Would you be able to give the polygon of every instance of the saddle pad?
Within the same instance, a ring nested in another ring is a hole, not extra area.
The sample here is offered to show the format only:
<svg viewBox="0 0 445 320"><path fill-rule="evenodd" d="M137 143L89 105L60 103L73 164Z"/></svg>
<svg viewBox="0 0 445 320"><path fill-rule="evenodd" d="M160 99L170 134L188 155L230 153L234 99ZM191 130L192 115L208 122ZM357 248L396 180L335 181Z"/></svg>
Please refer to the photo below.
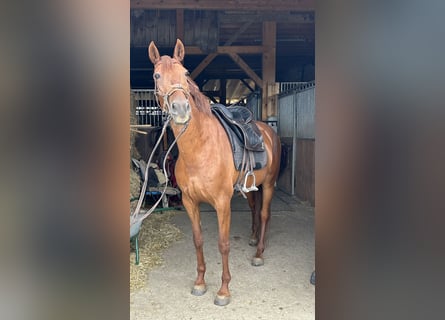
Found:
<svg viewBox="0 0 445 320"><path fill-rule="evenodd" d="M240 143L236 141L238 139L234 139L234 141L231 141L233 153L234 164L237 171L241 171L242 162L243 158L244 148ZM266 151L250 151L250 150L247 152L252 152L254 156L254 160L255 164L253 168L254 170L258 170L261 169L267 165L267 155ZM229 139L230 141L230 137L229 135Z"/></svg>

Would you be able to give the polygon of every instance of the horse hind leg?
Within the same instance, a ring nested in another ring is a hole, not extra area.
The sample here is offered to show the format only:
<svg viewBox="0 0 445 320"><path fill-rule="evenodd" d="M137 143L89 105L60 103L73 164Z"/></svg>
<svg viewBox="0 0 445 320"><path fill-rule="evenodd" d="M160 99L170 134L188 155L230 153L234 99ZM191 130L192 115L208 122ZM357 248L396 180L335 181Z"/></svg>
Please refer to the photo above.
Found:
<svg viewBox="0 0 445 320"><path fill-rule="evenodd" d="M249 206L251 210L252 221L251 230L251 235L249 241L249 245L254 246L258 245L260 226L260 214L262 202L262 187L260 184L258 191L252 192L247 193L247 198Z"/></svg>
<svg viewBox="0 0 445 320"><path fill-rule="evenodd" d="M252 266L262 266L264 263L263 253L265 248L265 241L266 233L270 219L271 205L274 189L274 185L267 187L263 186L262 195L261 218L261 224L260 235L257 247L256 253L251 262Z"/></svg>

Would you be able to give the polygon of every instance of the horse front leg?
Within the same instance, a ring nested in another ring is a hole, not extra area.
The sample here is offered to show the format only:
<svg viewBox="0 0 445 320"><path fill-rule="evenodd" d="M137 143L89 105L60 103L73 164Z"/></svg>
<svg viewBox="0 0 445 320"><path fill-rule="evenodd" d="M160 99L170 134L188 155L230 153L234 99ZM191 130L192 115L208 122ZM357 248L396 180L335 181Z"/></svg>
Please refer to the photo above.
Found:
<svg viewBox="0 0 445 320"><path fill-rule="evenodd" d="M196 252L197 262L197 277L195 281L194 286L191 293L196 296L200 296L206 293L207 289L206 284L204 279L206 268L204 257L203 248L203 240L201 227L200 218L199 204L192 201L185 195L182 200L184 206L187 212L191 222L193 235L193 240Z"/></svg>
<svg viewBox="0 0 445 320"><path fill-rule="evenodd" d="M219 233L218 244L219 249L222 259L222 264L223 268L222 275L222 284L220 290L218 291L214 301L215 305L222 306L227 305L230 301L230 292L228 286L231 279L231 275L229 269L229 262L230 240L229 242L230 232L231 213L230 204L230 198L226 203L219 208L216 208L218 220Z"/></svg>

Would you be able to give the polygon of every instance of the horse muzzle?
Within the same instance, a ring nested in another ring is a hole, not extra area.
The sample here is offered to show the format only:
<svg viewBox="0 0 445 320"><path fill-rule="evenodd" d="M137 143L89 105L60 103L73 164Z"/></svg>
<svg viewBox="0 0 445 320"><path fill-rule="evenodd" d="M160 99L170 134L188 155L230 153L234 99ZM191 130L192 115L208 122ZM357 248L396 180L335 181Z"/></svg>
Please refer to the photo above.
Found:
<svg viewBox="0 0 445 320"><path fill-rule="evenodd" d="M185 124L190 120L191 116L191 108L189 103L188 100L173 100L169 105L169 113L172 117L172 118L175 123L180 125Z"/></svg>

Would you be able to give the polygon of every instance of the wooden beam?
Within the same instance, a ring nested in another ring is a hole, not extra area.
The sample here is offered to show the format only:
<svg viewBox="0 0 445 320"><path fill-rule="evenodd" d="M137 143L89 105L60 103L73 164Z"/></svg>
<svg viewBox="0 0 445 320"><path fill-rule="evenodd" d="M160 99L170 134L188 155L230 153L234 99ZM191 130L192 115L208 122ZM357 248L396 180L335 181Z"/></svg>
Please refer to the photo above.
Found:
<svg viewBox="0 0 445 320"><path fill-rule="evenodd" d="M202 72L207 65L214 59L219 52L218 51L218 46L217 48L217 53L212 53L207 56L193 71L191 75L192 79L194 79L198 76L200 72ZM248 28L252 22L246 22L241 28L224 43L224 46L230 46L238 37L238 36Z"/></svg>
<svg viewBox="0 0 445 320"><path fill-rule="evenodd" d="M263 53L264 49L263 46L218 46L217 49L217 53L220 54L227 54L231 53L244 54L259 54Z"/></svg>
<svg viewBox="0 0 445 320"><path fill-rule="evenodd" d="M184 0L130 0L130 9L182 9L205 10L238 10L267 11L315 11L315 0L276 0L272 2L269 0L244 0L240 1L230 0L225 1L217 0L196 0L192 1Z"/></svg>
<svg viewBox="0 0 445 320"><path fill-rule="evenodd" d="M267 21L263 23L263 31L262 33L263 37L262 41L263 41L264 52L262 58L262 77L263 75L262 84L262 120L266 120L268 116L276 114L277 111L270 98L273 96L275 89L276 56L276 21Z"/></svg>
<svg viewBox="0 0 445 320"><path fill-rule="evenodd" d="M220 79L220 103L226 105L227 103L227 80L225 79Z"/></svg>
<svg viewBox="0 0 445 320"><path fill-rule="evenodd" d="M314 46L308 48L305 44L297 45L281 45L278 43L279 46L280 56L293 56L291 57L299 56L297 57L306 56L314 56ZM241 54L261 54L265 51L263 46L218 46L216 53L221 54L227 54L230 52ZM186 46L185 49L186 55L205 55L206 53L202 51L199 47L195 46ZM130 48L142 48L146 51L147 47L145 44L140 46L133 46Z"/></svg>
<svg viewBox="0 0 445 320"><path fill-rule="evenodd" d="M235 32L224 44L224 46L230 46L239 36L240 35L245 32L248 28L253 22L254 21L248 21L244 23L242 27Z"/></svg>
<svg viewBox="0 0 445 320"><path fill-rule="evenodd" d="M218 102L215 98L216 97L211 96L207 96L209 99L215 103L219 103Z"/></svg>
<svg viewBox="0 0 445 320"><path fill-rule="evenodd" d="M240 79L241 82L252 92L256 91L249 85L245 79Z"/></svg>
<svg viewBox="0 0 445 320"><path fill-rule="evenodd" d="M218 90L219 91L211 90L203 90L202 93L209 96L218 96L220 95L220 91Z"/></svg>
<svg viewBox="0 0 445 320"><path fill-rule="evenodd" d="M263 81L270 82L275 82L275 76L276 54L276 21L268 21L263 23L263 40L262 38L263 46L263 50L264 50L262 59L263 71Z"/></svg>
<svg viewBox="0 0 445 320"><path fill-rule="evenodd" d="M176 12L176 37L182 40L184 39L184 9L177 9Z"/></svg>
<svg viewBox="0 0 445 320"><path fill-rule="evenodd" d="M219 54L237 53L240 54L262 54L264 50L263 46L218 46L217 49L216 53ZM185 49L186 54L195 55L201 55L205 54L199 47L195 46L186 46Z"/></svg>
<svg viewBox="0 0 445 320"><path fill-rule="evenodd" d="M261 89L263 86L263 81L248 65L238 54L234 53L228 53L228 54L243 70Z"/></svg>
<svg viewBox="0 0 445 320"><path fill-rule="evenodd" d="M204 70L206 66L208 66L213 59L217 56L217 53L212 53L208 55L207 55L201 63L192 71L191 75L190 75L192 79L194 79ZM188 50L186 47L185 51L188 52Z"/></svg>
<svg viewBox="0 0 445 320"><path fill-rule="evenodd" d="M315 20L315 12L275 12L271 11L253 12L233 12L220 11L218 14L218 23L224 23L243 22L249 21L258 23L265 21L274 21L282 23L314 24Z"/></svg>

